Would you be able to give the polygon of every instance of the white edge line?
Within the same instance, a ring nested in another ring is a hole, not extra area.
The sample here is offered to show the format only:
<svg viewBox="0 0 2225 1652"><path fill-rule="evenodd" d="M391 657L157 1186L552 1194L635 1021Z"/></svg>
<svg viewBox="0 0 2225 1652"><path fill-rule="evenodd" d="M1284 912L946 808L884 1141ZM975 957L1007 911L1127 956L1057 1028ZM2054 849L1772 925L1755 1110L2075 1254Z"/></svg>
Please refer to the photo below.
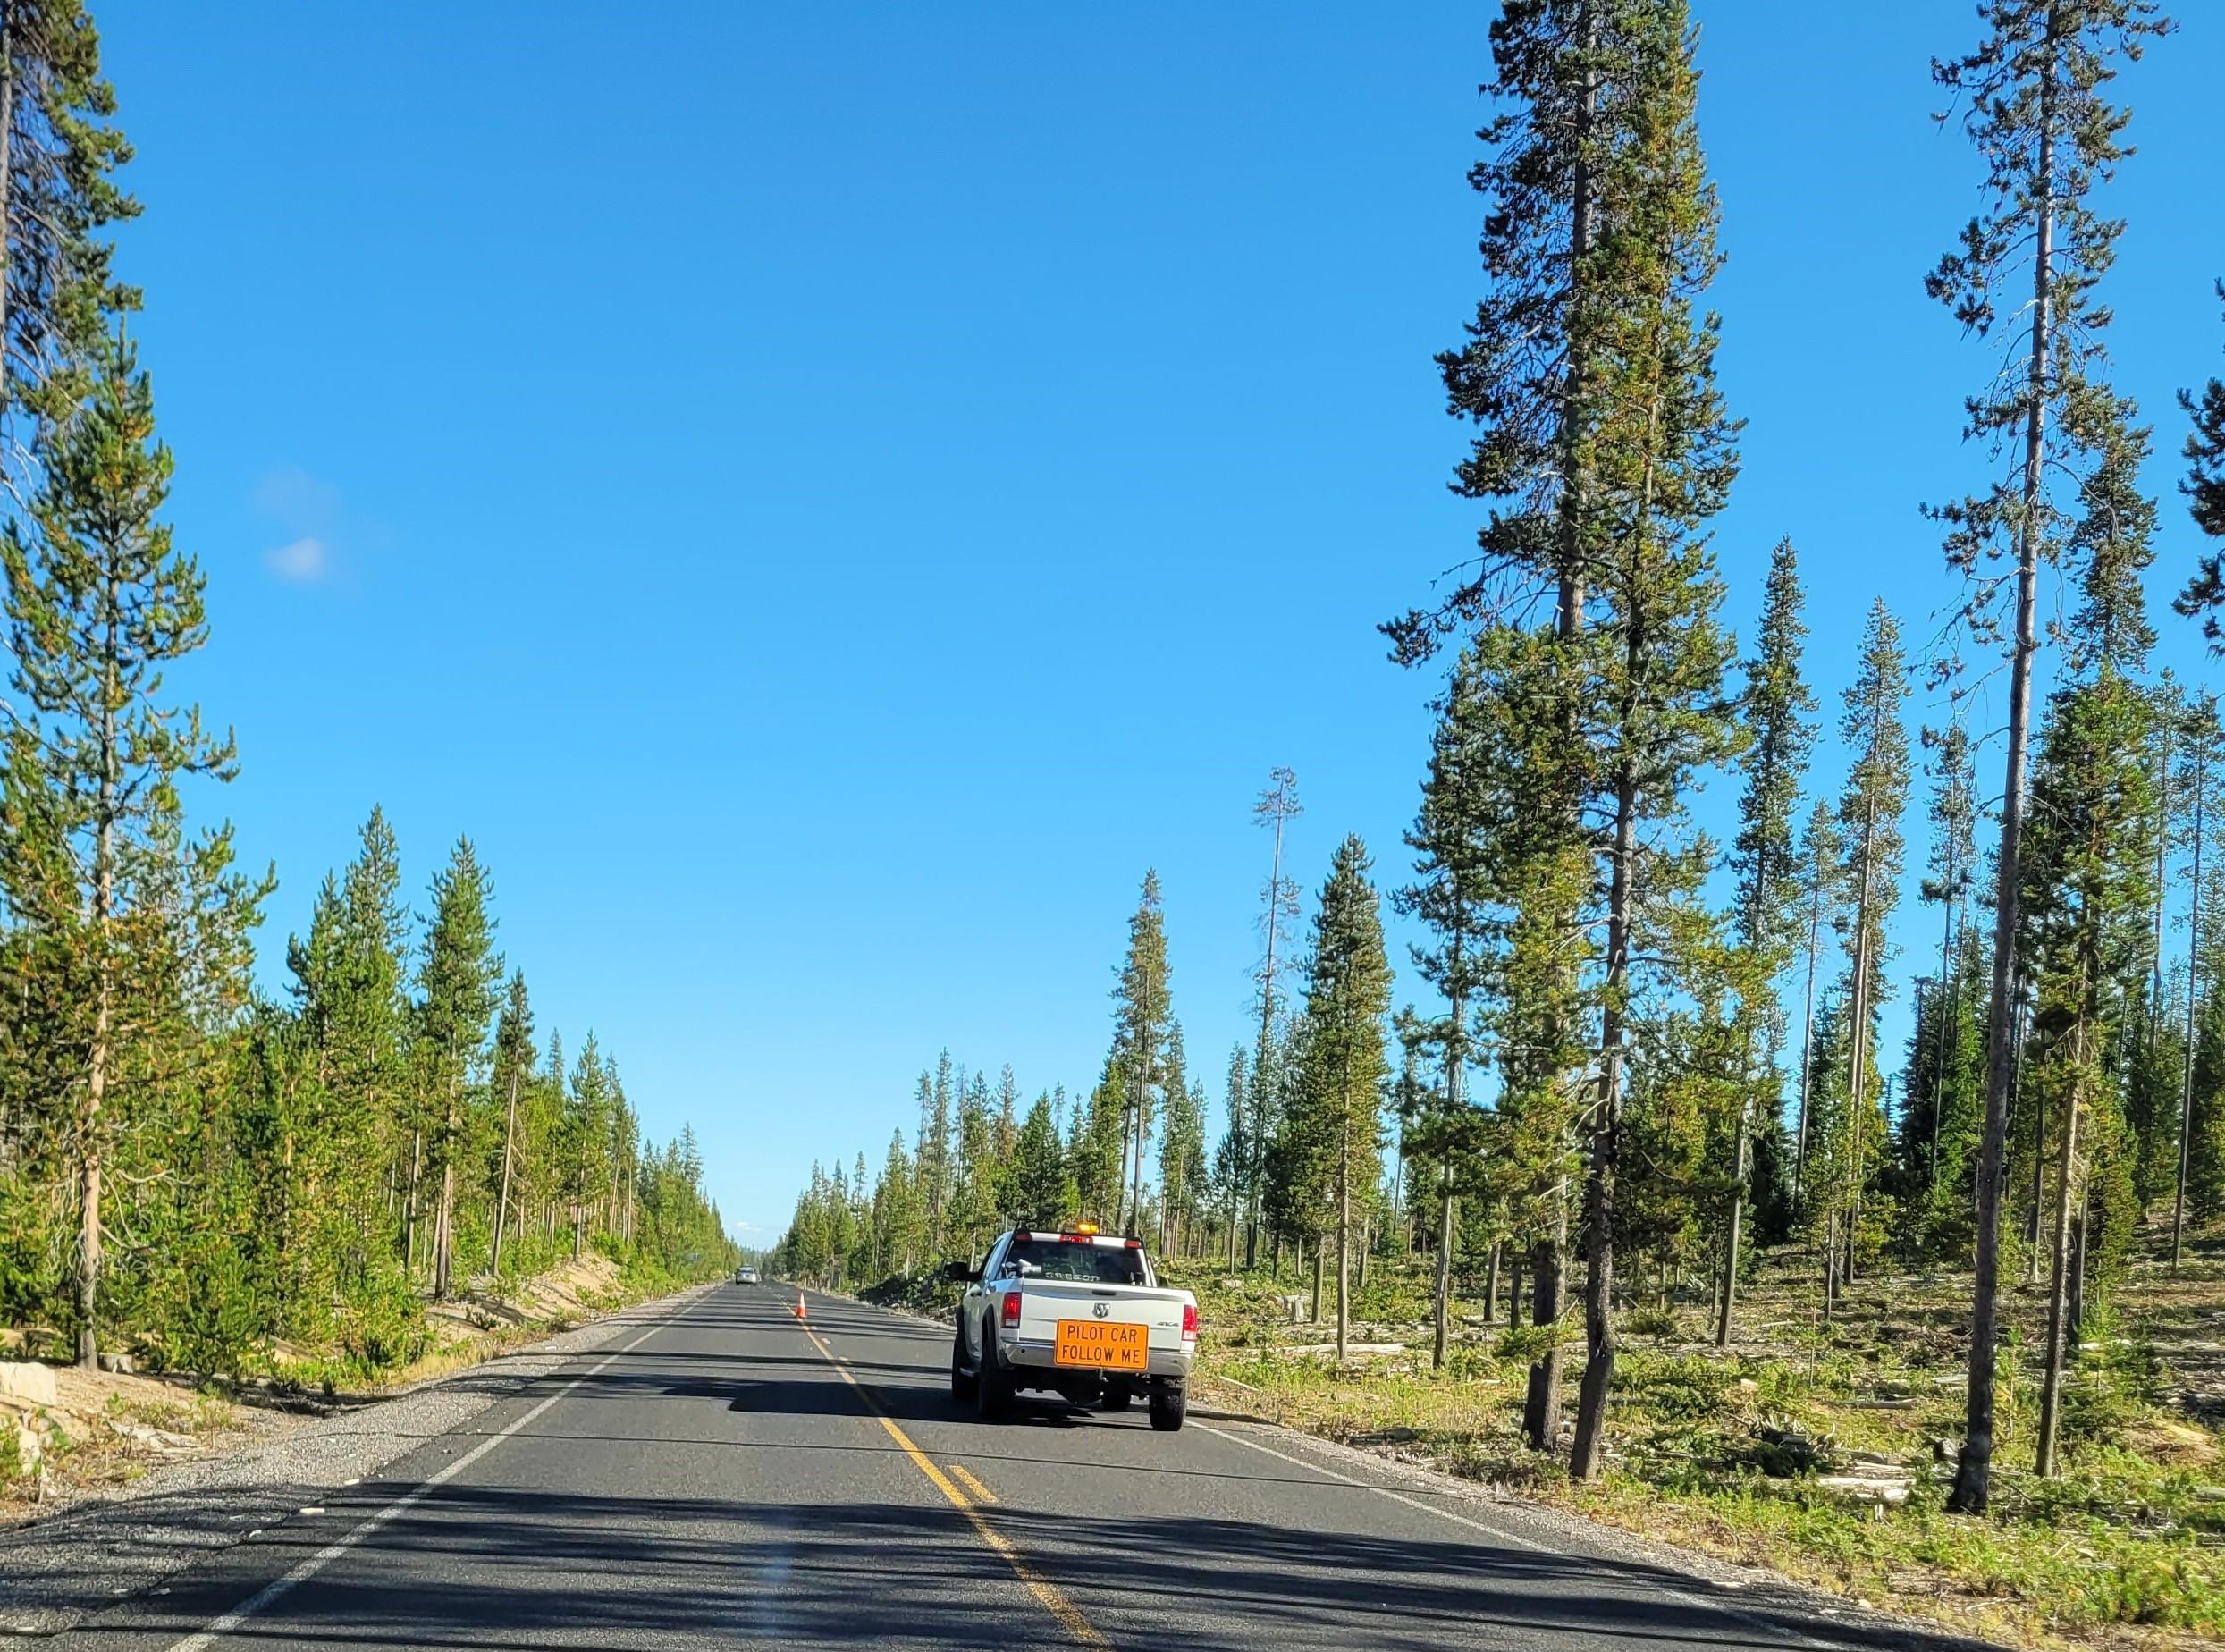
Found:
<svg viewBox="0 0 2225 1652"><path fill-rule="evenodd" d="M1230 1429L1198 1423L1194 1425L1204 1431L1359 1489L1369 1491L1406 1506L1458 1524L1537 1553L1565 1555L1565 1550L1521 1535L1458 1512L1340 1472L1323 1464L1282 1452ZM1765 1620L1735 1605L1672 1588L1659 1589L1660 1595L1711 1613L1719 1613L1779 1635L1789 1634L1809 1647L1836 1648L1844 1643L1817 1639L1805 1631Z"/></svg>
<svg viewBox="0 0 2225 1652"><path fill-rule="evenodd" d="M629 1343L615 1349L503 1428L421 1481L406 1494L372 1513L342 1536L302 1560L237 1607L210 1622L205 1629L172 1643L168 1652L203 1652L231 1633L476 1462L505 1439L532 1423L578 1386L680 1317L692 1302L662 1318Z"/></svg>
<svg viewBox="0 0 2225 1652"><path fill-rule="evenodd" d="M1193 1426L1295 1466L1360 1489L1368 1490L1416 1510L1420 1510L1538 1553L1560 1553L1552 1546L1482 1521L1342 1473L1321 1463L1281 1452L1233 1430L1201 1423Z"/></svg>

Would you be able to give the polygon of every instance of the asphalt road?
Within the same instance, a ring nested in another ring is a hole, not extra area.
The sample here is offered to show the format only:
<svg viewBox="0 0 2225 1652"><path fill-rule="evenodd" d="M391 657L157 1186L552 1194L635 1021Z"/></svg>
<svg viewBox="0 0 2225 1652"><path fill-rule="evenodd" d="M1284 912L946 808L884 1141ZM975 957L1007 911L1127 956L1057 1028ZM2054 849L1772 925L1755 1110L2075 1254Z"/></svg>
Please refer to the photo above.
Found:
<svg viewBox="0 0 2225 1652"><path fill-rule="evenodd" d="M911 1319L815 1295L799 1325L792 1289L725 1286L691 1298L617 1343L579 1354L365 1480L48 1642L73 1652L198 1652L201 1648L608 1648L817 1645L919 1648L1544 1648L1550 1652L1949 1646L1889 1622L1850 1622L1801 1595L1703 1582L1629 1544L1268 1429L1222 1420L1157 1434L1141 1414L1085 1414L1031 1395L1010 1423L982 1424L947 1395L948 1333Z"/></svg>

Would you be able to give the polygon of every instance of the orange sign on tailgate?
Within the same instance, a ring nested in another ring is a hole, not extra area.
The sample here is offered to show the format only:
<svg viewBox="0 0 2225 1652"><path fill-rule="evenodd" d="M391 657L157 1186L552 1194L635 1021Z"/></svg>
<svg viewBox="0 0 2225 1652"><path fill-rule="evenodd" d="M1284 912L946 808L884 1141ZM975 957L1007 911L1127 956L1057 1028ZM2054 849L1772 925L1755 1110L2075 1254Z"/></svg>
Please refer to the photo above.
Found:
<svg viewBox="0 0 2225 1652"><path fill-rule="evenodd" d="M1144 1325L1063 1319L1058 1320L1054 1357L1057 1363L1142 1371L1148 1368L1148 1329Z"/></svg>

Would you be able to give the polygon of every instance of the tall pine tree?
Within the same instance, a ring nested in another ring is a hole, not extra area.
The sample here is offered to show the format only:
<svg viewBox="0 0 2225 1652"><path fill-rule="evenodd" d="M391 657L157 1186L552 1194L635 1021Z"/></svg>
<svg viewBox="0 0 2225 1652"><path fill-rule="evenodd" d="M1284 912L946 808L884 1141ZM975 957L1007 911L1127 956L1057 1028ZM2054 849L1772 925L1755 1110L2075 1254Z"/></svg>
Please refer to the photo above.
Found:
<svg viewBox="0 0 2225 1652"><path fill-rule="evenodd" d="M1743 715L1748 735L1733 858L1737 877L1741 1095L1738 1102L1716 1329L1717 1345L1727 1345L1737 1284L1745 1199L1750 1169L1749 1148L1757 1114L1766 1122L1780 1118L1783 1096L1773 1044L1776 1022L1774 986L1799 946L1800 925L1799 864L1794 818L1813 744L1815 701L1801 676L1801 650L1807 633L1801 616L1804 600L1794 547L1785 539L1773 552L1754 658L1747 663Z"/></svg>
<svg viewBox="0 0 2225 1652"><path fill-rule="evenodd" d="M2109 312L2097 292L2123 224L2095 211L2091 197L2121 161L2127 115L2106 98L2119 62L2137 59L2145 39L2164 29L2152 0L1982 0L1983 40L1966 56L1934 63L1934 80L1963 109L1962 126L1983 162L1982 206L1926 282L1968 333L1989 338L2002 319L2002 295L2015 294L2011 322L2029 324L2006 372L1989 373L1985 388L1967 400L1968 433L2010 465L1987 489L1943 509L1949 560L1970 586L1965 611L1979 643L2004 642L2009 662L2008 721L1987 1033L1986 1106L1982 1136L1967 1431L1949 1506L1961 1513L1987 1508L1993 1437L2000 1257L2000 1196L2014 1061L2012 981L2027 800L2027 765L2040 569L2065 553L2060 478L2090 473L2094 459L2092 419L2081 416L2103 391L2094 379Z"/></svg>

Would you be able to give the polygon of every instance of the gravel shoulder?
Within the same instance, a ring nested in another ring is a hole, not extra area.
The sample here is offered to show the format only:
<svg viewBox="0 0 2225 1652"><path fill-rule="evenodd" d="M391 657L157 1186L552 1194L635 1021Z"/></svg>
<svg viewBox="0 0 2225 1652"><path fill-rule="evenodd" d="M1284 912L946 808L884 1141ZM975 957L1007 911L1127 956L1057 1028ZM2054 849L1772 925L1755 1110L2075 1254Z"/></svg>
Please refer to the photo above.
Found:
<svg viewBox="0 0 2225 1652"><path fill-rule="evenodd" d="M88 1488L0 1535L0 1649L29 1645L33 1638L54 1635L318 1500L319 1495L369 1476L425 1441L462 1429L485 1408L579 1355L603 1347L709 1289L701 1287L629 1308L392 1398L332 1415L258 1427L251 1442L217 1455L170 1463L125 1485Z"/></svg>

